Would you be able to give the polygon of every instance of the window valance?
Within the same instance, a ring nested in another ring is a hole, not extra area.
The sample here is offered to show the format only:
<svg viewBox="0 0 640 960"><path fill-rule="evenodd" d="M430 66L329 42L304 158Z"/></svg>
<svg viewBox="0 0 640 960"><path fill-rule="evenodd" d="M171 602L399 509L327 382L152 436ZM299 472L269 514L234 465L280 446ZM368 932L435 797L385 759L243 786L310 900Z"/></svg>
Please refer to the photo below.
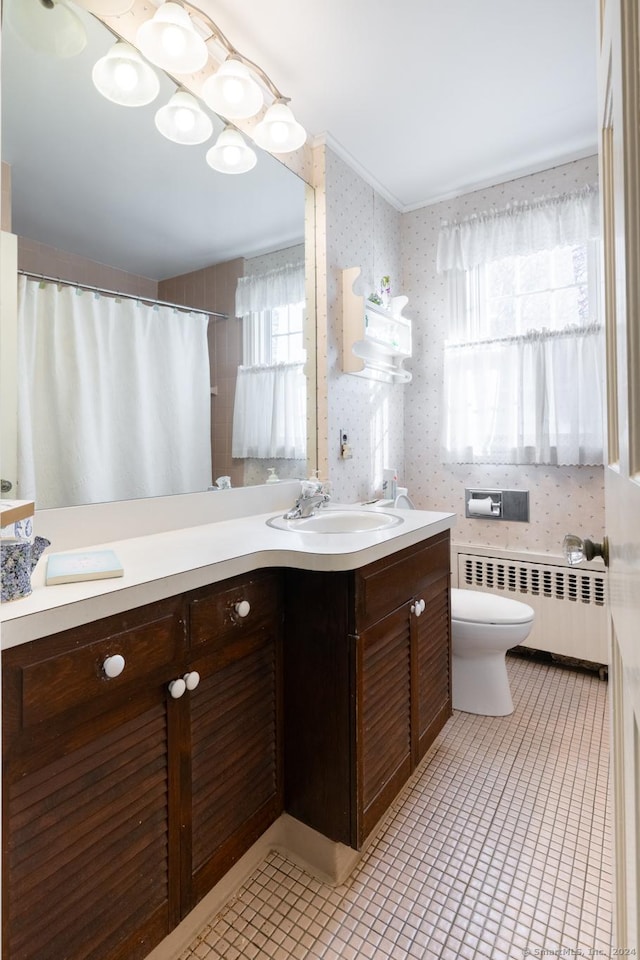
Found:
<svg viewBox="0 0 640 960"><path fill-rule="evenodd" d="M237 284L235 313L237 317L242 317L255 313L301 302L305 300L305 274L304 263L295 263L260 274L250 275L239 279Z"/></svg>
<svg viewBox="0 0 640 960"><path fill-rule="evenodd" d="M599 237L599 198L597 186L590 186L576 192L533 202L515 203L502 210L492 210L457 222L443 223L439 235L437 253L437 269L439 273L454 270L468 270L479 265L511 256L528 255L535 251L585 242Z"/></svg>

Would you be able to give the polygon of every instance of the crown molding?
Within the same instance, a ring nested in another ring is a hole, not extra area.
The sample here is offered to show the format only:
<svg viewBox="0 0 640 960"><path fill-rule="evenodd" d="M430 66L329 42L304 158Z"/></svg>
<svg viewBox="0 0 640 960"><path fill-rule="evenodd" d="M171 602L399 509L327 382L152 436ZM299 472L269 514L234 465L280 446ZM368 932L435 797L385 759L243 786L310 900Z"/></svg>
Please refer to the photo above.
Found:
<svg viewBox="0 0 640 960"><path fill-rule="evenodd" d="M384 199L399 212L405 212L406 209L399 199L393 194L335 138L327 131L313 137L312 146L325 146L329 148Z"/></svg>
<svg viewBox="0 0 640 960"><path fill-rule="evenodd" d="M467 182L453 187L447 191L431 195L420 201L405 205L390 191L335 138L328 131L314 137L311 142L312 147L325 146L329 148L391 205L400 213L407 213L480 190L485 189L558 167L571 162L597 156L598 148L595 142L578 149L536 161L518 168L512 169L481 180Z"/></svg>

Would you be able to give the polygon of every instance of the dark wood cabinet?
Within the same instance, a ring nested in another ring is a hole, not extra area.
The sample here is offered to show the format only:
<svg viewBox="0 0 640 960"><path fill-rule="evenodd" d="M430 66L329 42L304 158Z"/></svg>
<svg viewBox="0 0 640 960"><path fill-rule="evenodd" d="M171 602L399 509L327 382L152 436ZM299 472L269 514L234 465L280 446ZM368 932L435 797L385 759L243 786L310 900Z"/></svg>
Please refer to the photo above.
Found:
<svg viewBox="0 0 640 960"><path fill-rule="evenodd" d="M3 651L3 959L17 960L142 960L285 810L332 839L360 848L450 715L449 538L444 534L354 571L329 573L273 569L244 575Z"/></svg>
<svg viewBox="0 0 640 960"><path fill-rule="evenodd" d="M241 578L132 611L3 652L4 766L3 831L3 957L11 960L135 960L145 957L277 817L282 810L281 709L281 612L279 576L276 572ZM199 674L199 683L175 699L169 692L170 682ZM125 669L116 677L105 676L105 659L122 655Z"/></svg>
<svg viewBox="0 0 640 960"><path fill-rule="evenodd" d="M357 832L359 843L371 831L409 776L412 768L411 665L411 618L409 607L405 604L365 630L356 640L356 706L357 728L356 744L357 766Z"/></svg>
<svg viewBox="0 0 640 960"><path fill-rule="evenodd" d="M287 571L285 627L285 809L295 817L334 840L359 849L451 715L449 579L449 535L445 533L350 573Z"/></svg>
<svg viewBox="0 0 640 960"><path fill-rule="evenodd" d="M283 805L282 743L282 648L280 578L276 573L263 573L219 587L206 588L189 598L191 648L190 669L198 672L202 679L190 699L187 721L191 768L191 798L186 803L185 817L191 817L191 840L189 880L190 891L184 899L183 913L200 900L281 813ZM243 617L246 608L240 605L249 603L250 611Z"/></svg>
<svg viewBox="0 0 640 960"><path fill-rule="evenodd" d="M116 960L143 957L177 922L179 909L176 865L178 842L172 798L178 790L177 769L171 761L171 742L175 735L175 710L167 709L166 687L185 650L184 623L179 602L166 601L3 652L3 956L10 960L112 958ZM124 654L125 668L118 677L108 678L102 669L106 658Z"/></svg>

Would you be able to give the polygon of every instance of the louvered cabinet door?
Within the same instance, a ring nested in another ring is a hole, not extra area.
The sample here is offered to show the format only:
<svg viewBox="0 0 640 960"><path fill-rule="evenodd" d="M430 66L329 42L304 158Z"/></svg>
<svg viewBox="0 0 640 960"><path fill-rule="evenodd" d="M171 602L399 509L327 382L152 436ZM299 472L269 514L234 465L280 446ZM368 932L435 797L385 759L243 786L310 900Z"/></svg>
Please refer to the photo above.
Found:
<svg viewBox="0 0 640 960"><path fill-rule="evenodd" d="M260 626L253 632L246 630L239 636L231 635L213 642L214 652L195 660L192 666L201 675L200 683L189 697L191 756L191 891L183 905L184 913L205 894L282 812L281 715L281 645L280 628L278 620L271 626Z"/></svg>
<svg viewBox="0 0 640 960"><path fill-rule="evenodd" d="M411 634L409 605L405 604L363 632L357 640L357 690L358 796L357 800L358 812L357 839L360 846L404 784L411 772Z"/></svg>
<svg viewBox="0 0 640 960"><path fill-rule="evenodd" d="M4 839L5 869L3 901L4 959L9 960L134 960L144 957L170 928L169 827L169 733L164 689L158 688L154 695L144 694L123 708L68 729L53 740L37 741L6 765L4 785Z"/></svg>
<svg viewBox="0 0 640 960"><path fill-rule="evenodd" d="M178 919L179 846L178 767L171 759L179 723L179 706L167 694L167 683L177 672L184 656L184 622L180 598L172 598L3 651L3 723L3 960L137 960L146 956Z"/></svg>
<svg viewBox="0 0 640 960"><path fill-rule="evenodd" d="M420 594L419 600L424 600L424 608L419 617L412 617L413 651L413 668L414 766L420 761L452 713L451 692L450 635L449 576L446 572L438 579L428 585Z"/></svg>

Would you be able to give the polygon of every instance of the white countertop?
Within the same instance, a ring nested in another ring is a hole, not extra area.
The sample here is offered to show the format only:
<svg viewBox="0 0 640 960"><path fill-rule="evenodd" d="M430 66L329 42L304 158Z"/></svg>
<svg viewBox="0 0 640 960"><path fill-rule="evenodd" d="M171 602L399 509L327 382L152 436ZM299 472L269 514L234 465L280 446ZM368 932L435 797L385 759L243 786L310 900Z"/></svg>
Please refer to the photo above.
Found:
<svg viewBox="0 0 640 960"><path fill-rule="evenodd" d="M441 533L454 525L455 514L416 510L412 511L390 509L385 506L383 512L401 516L401 523L388 529L363 533L318 534L281 531L266 524L274 511L103 543L92 544L81 549L113 548L124 567L124 577L48 586L44 584L46 564L41 558L32 576L33 593L28 597L0 605L1 640L3 649L247 572L267 567L287 567L323 571L355 569Z"/></svg>

